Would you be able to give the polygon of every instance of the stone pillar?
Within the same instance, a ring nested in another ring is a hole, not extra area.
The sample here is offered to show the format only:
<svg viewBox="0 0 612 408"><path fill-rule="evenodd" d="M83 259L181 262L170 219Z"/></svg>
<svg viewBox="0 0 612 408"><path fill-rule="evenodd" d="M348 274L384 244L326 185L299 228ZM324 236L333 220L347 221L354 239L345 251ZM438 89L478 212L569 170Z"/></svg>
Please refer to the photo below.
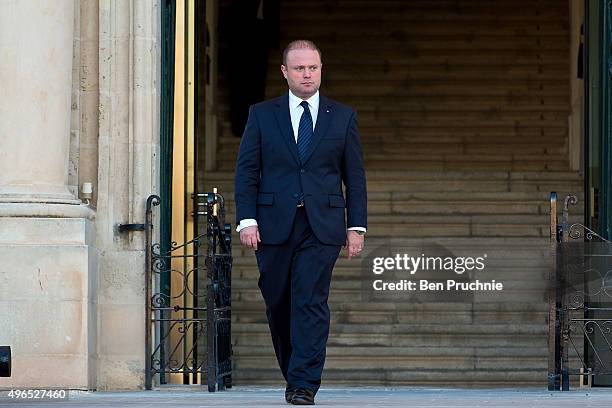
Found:
<svg viewBox="0 0 612 408"><path fill-rule="evenodd" d="M67 186L70 131L72 72L73 30L75 5L74 0L3 0L0 4L0 112L0 311L0 344L12 345L13 354L13 377L0 379L0 387L55 387L87 389L92 387L95 361L95 261L91 245L93 212L70 193Z"/></svg>
<svg viewBox="0 0 612 408"><path fill-rule="evenodd" d="M140 232L118 233L116 225L123 223L140 223L144 221L145 204L148 196L157 192L159 145L159 108L160 104L158 88L160 79L159 34L160 17L159 0L99 0L99 77L100 97L98 187L96 222L96 243L99 266L98 325L100 329L97 380L97 390L140 389L144 387L145 347L145 328L144 263L145 251L144 234Z"/></svg>
<svg viewBox="0 0 612 408"><path fill-rule="evenodd" d="M2 63L0 67L0 82L2 86L0 101L0 133L2 137L0 153L0 201L75 203L74 198L67 188L70 121L74 0L60 0L51 2L43 0L5 0L1 3L0 22L0 46Z"/></svg>

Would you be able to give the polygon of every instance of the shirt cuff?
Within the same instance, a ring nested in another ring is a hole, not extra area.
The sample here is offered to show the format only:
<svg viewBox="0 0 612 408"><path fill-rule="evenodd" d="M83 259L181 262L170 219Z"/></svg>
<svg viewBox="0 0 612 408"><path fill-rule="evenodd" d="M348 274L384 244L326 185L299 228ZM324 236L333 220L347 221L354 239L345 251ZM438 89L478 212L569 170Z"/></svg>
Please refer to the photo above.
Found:
<svg viewBox="0 0 612 408"><path fill-rule="evenodd" d="M350 227L346 229L348 230L352 230L366 232L366 228L364 227Z"/></svg>
<svg viewBox="0 0 612 408"><path fill-rule="evenodd" d="M256 220L254 219L242 219L239 224L236 228L236 232L240 232L243 229L250 226L256 226L258 225Z"/></svg>

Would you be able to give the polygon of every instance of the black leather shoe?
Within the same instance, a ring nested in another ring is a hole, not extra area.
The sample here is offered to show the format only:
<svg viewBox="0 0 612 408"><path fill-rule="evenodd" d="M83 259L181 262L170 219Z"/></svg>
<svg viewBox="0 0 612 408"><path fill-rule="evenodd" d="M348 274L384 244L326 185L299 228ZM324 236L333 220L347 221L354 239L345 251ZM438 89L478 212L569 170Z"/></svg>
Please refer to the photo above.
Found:
<svg viewBox="0 0 612 408"><path fill-rule="evenodd" d="M295 392L295 388L291 387L288 385L286 386L285 395L285 399L287 403L291 403L291 401Z"/></svg>
<svg viewBox="0 0 612 408"><path fill-rule="evenodd" d="M294 405L315 405L314 399L315 393L311 390L303 388L297 388L294 393L291 402Z"/></svg>

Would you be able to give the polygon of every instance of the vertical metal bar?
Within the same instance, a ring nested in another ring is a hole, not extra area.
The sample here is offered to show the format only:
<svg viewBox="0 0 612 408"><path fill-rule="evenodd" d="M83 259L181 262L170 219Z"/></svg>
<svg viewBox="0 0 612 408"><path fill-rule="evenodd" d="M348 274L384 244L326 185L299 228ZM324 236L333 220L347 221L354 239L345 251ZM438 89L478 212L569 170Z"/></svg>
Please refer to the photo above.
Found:
<svg viewBox="0 0 612 408"><path fill-rule="evenodd" d="M200 293L199 284L199 278L200 262L199 258L201 243L198 209L198 203L197 162L195 159L196 167L194 181L194 192L192 195L192 201L194 229L194 233L197 239L193 244L193 272L192 285L193 289L192 300L194 309L192 315L194 320L192 344L193 356L192 379L192 384L198 384L203 381L202 372L197 368L201 366L200 361L200 356L198 350L201 339L200 333L202 322L200 321L201 313L199 310L200 304L199 297Z"/></svg>
<svg viewBox="0 0 612 408"><path fill-rule="evenodd" d="M206 301L207 305L206 316L207 338L207 381L209 393L216 390L217 377L216 354L216 331L215 306L214 286L215 270L216 266L215 261L216 242L215 229L213 223L213 216L214 194L207 194L207 241L208 245L207 250L207 297Z"/></svg>
<svg viewBox="0 0 612 408"><path fill-rule="evenodd" d="M564 285L558 289L558 293L561 299L561 302L559 310L560 326L561 364L561 388L564 392L569 390L569 337L569 317L567 289ZM562 219L562 244L567 245L570 239L569 206L577 204L578 200L575 195L568 194L564 199L564 203ZM567 285L569 277L565 275L569 272L565 268L563 271L564 275L557 277L559 284Z"/></svg>
<svg viewBox="0 0 612 408"><path fill-rule="evenodd" d="M147 198L145 217L145 332L145 387L148 391L152 389L152 303L152 270L153 266L152 259L152 230L153 226L152 219L152 207L160 204L160 197L156 195L152 195Z"/></svg>
<svg viewBox="0 0 612 408"><path fill-rule="evenodd" d="M558 282L557 277L557 192L551 192L550 197L550 244L552 266L549 272L549 282L548 305L549 303L548 331L549 335L548 340L548 390L559 390L559 359L558 340L559 328L557 312L557 286Z"/></svg>
<svg viewBox="0 0 612 408"><path fill-rule="evenodd" d="M556 244L557 240L557 192L551 192L550 197L550 241L551 245Z"/></svg>

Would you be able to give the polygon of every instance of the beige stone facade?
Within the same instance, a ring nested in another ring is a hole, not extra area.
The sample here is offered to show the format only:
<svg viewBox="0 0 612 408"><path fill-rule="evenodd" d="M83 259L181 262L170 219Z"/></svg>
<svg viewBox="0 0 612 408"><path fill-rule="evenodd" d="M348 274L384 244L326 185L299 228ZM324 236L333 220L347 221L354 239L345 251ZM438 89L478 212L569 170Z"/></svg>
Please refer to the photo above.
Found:
<svg viewBox="0 0 612 408"><path fill-rule="evenodd" d="M13 373L11 378L0 378L0 388L21 387L63 387L77 389L139 389L144 383L144 237L142 232L118 233L118 225L124 223L143 223L146 198L156 191L158 161L159 75L159 3L153 0L61 0L50 2L43 0L3 0L0 4L0 81L2 86L0 104L0 344L12 346ZM80 200L79 191L84 182L93 183L93 198L88 206Z"/></svg>

